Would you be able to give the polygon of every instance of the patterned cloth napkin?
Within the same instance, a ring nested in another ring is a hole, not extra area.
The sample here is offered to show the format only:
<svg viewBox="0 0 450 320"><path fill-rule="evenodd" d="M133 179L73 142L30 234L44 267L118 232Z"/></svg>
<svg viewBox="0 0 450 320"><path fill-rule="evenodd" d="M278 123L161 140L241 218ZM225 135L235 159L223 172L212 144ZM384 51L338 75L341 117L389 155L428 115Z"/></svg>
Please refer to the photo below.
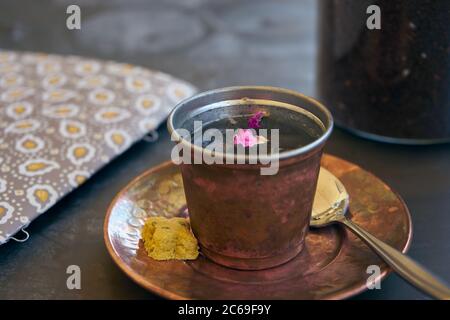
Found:
<svg viewBox="0 0 450 320"><path fill-rule="evenodd" d="M194 93L194 87L166 74L127 64L89 59L73 56L64 56L35 53L22 53L0 50L0 244L7 242L15 233L28 225L31 221L54 205L59 199L81 184L103 166L159 125L176 103Z"/></svg>

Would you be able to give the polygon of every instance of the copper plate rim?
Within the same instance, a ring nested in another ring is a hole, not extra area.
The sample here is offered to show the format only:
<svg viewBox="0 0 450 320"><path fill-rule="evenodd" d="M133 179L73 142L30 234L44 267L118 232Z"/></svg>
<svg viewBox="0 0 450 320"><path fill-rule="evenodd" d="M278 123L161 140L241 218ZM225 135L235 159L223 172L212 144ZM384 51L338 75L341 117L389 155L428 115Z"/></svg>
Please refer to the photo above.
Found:
<svg viewBox="0 0 450 320"><path fill-rule="evenodd" d="M103 236L106 247L109 254L113 260L125 274L140 286L160 296L161 297L173 300L194 300L196 299L187 298L167 290L148 282L145 278L137 274L129 267L128 267L116 253L109 238L108 232L109 220L112 210L118 199L122 197L132 185L144 177L174 164L169 160L147 170L133 179L123 188L119 192L113 199L108 207L103 228ZM323 300L339 300L348 298L368 290L364 282L348 288L344 288L337 292L328 296ZM407 206L403 199L396 191L391 189L391 190L404 206L408 224L408 237L406 242L402 249L402 253L406 253L410 247L413 233L412 228L412 220L411 215ZM389 266L385 266L380 276L376 278L376 281L380 281L384 279L393 271ZM328 155L341 161L347 161L334 156ZM365 170L369 174L378 179L375 175L370 172Z"/></svg>

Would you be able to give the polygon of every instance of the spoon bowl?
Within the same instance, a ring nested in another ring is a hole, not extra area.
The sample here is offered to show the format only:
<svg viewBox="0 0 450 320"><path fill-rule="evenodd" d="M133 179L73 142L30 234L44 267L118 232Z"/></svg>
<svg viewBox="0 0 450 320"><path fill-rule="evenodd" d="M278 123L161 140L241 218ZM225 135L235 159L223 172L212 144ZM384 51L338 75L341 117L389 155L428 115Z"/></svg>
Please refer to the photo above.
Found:
<svg viewBox="0 0 450 320"><path fill-rule="evenodd" d="M336 222L336 219L342 219L346 214L349 204L349 195L341 181L329 171L322 167L320 170L318 181L318 185L324 186L326 187L318 189L315 196L310 224L311 227L318 228L326 226Z"/></svg>
<svg viewBox="0 0 450 320"><path fill-rule="evenodd" d="M314 228L324 227L336 223L340 223L347 227L362 240L385 262L404 279L427 294L438 299L450 300L450 289L443 282L433 275L422 266L413 260L394 248L380 240L353 222L345 216L349 206L349 195L340 180L327 170L322 167L319 174L318 183L322 186L327 186L317 191L313 205L312 215L310 221L310 226Z"/></svg>

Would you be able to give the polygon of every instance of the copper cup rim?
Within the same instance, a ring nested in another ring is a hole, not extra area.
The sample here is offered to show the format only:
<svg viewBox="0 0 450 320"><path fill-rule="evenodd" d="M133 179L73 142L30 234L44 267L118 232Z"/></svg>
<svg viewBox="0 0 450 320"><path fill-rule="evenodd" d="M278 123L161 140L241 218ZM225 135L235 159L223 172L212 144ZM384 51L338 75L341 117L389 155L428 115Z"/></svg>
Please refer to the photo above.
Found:
<svg viewBox="0 0 450 320"><path fill-rule="evenodd" d="M213 156L232 161L247 161L258 160L261 162L267 162L283 160L293 158L307 153L310 151L320 147L328 138L333 130L334 124L333 118L330 111L322 104L318 101L310 97L293 90L269 86L231 86L202 92L191 97L183 100L176 105L169 115L167 121L167 127L173 141L183 144L189 150L203 154L213 155L212 151L194 144L182 137L177 131L174 124L174 120L177 114L183 112L183 108L188 105L201 98L229 92L250 90L288 95L310 104L314 106L324 117L326 123L319 119L324 129L324 131L321 136L305 146L275 154L265 155L238 155L229 153L215 152ZM240 100L242 104L249 104L250 101L260 102L267 105L284 105L289 108L299 108L309 113L318 118L314 113L310 112L300 105L280 102L276 100L262 99L256 99L244 97L239 99L231 100L225 102L236 101ZM224 101L215 101L205 106L211 106ZM303 111L294 110L298 112Z"/></svg>

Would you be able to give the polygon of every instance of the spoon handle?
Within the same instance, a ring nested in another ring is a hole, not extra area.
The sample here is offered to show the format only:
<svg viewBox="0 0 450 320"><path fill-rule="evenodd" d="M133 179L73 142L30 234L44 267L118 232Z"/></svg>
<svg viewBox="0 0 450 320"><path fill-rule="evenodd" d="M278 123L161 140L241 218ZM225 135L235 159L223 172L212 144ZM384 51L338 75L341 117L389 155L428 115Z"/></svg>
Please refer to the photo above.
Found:
<svg viewBox="0 0 450 320"><path fill-rule="evenodd" d="M368 245L394 270L407 281L431 296L438 299L449 300L450 298L450 289L422 266L397 250L380 240L349 220L345 218L338 221L348 227Z"/></svg>

